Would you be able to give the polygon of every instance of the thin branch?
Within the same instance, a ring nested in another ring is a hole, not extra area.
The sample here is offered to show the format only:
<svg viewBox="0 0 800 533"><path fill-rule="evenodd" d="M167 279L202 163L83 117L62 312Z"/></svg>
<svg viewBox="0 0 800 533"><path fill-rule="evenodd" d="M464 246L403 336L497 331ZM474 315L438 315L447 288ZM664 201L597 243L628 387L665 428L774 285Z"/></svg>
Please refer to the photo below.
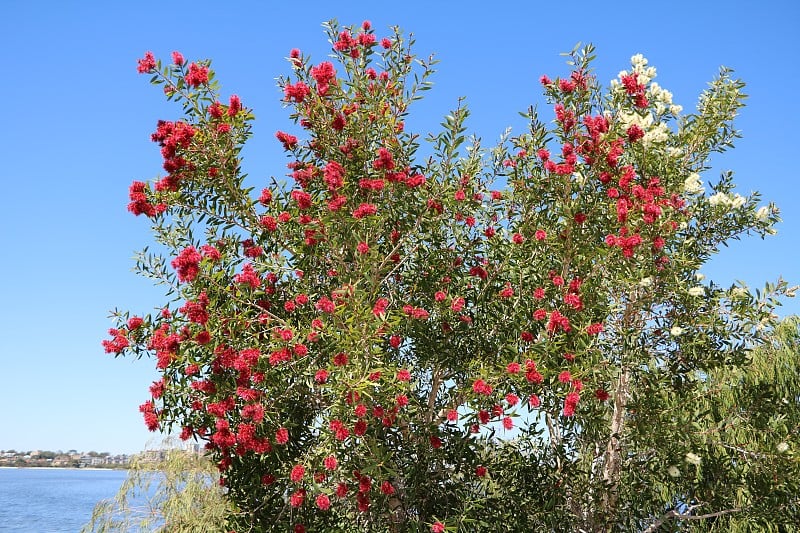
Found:
<svg viewBox="0 0 800 533"><path fill-rule="evenodd" d="M685 514L679 513L676 509L671 510L662 516L641 533L654 533L667 521L672 519L685 520L700 520L712 518L734 513L742 511L738 508L733 508L700 515ZM698 506L694 506L689 508L692 510Z"/></svg>

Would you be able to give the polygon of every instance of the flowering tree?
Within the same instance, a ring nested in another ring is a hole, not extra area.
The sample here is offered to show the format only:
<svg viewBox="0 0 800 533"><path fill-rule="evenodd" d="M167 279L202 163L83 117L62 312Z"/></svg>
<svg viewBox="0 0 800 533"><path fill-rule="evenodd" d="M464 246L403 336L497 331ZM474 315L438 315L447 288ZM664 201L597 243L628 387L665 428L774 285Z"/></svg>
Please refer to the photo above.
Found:
<svg viewBox="0 0 800 533"><path fill-rule="evenodd" d="M177 52L166 65L147 53L138 67L184 108L184 119L159 122L152 139L161 146L166 176L151 184L133 182L128 210L149 218L164 255L140 253L137 270L166 286L173 299L156 314L142 317L117 312L118 325L104 345L109 353L154 357L162 378L151 386L152 399L139 407L150 430L180 430L182 438L205 440L236 510L229 519L236 531L510 531L675 528L734 516L761 520L770 514L762 492L744 494L729 483L733 478L748 488L747 467L761 454L704 422L707 414L684 411L721 369L743 368L750 350L772 326L775 297L788 290L783 282L752 295L746 287L704 284L697 270L722 245L745 234L768 235L778 218L774 205L758 207L759 196L734 194L731 173L712 185L703 184L710 154L728 149L737 135L731 123L742 103L742 84L724 69L701 96L696 114L684 114L641 55L604 91L592 73L593 48L574 50L564 77L540 79L556 119L543 123L531 109L529 130L487 151L465 135L468 110L459 104L420 150L420 137L403 127L410 106L429 87L432 61L418 60L400 32L379 40L367 21L360 28L327 26L335 61L314 62L296 49L290 53L291 74L279 83L301 138L281 130L275 135L290 157L291 185L250 183L242 172L240 150L250 135L251 113L235 95L223 100L208 61L188 62ZM794 457L771 450L776 484L788 495L798 482L783 476Z"/></svg>

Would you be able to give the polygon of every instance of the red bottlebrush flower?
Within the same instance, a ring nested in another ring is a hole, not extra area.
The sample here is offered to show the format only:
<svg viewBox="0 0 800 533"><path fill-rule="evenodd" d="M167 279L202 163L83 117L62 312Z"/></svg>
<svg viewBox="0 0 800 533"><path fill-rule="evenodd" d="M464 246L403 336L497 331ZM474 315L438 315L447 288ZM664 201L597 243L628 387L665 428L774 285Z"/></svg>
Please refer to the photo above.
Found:
<svg viewBox="0 0 800 533"><path fill-rule="evenodd" d="M301 103L310 93L309 87L301 81L298 81L295 85L287 84L284 88L284 94L287 101L293 101L296 103Z"/></svg>
<svg viewBox="0 0 800 533"><path fill-rule="evenodd" d="M291 197L298 205L298 209L304 210L310 208L312 204L312 199L310 194L305 191L295 190L291 192Z"/></svg>
<svg viewBox="0 0 800 533"><path fill-rule="evenodd" d="M559 79L559 89L564 93L570 93L574 90L576 85L573 81L565 79Z"/></svg>
<svg viewBox="0 0 800 533"><path fill-rule="evenodd" d="M397 380L402 382L406 382L410 381L411 377L409 370L405 369L399 369L396 375Z"/></svg>
<svg viewBox="0 0 800 533"><path fill-rule="evenodd" d="M153 399L159 399L163 394L165 389L165 385L164 378L160 379L162 380L154 381L149 388L149 390Z"/></svg>
<svg viewBox="0 0 800 533"><path fill-rule="evenodd" d="M238 112L242 110L242 107L240 99L237 95L233 95L230 97L229 104L227 114L232 117L237 116Z"/></svg>
<svg viewBox="0 0 800 533"><path fill-rule="evenodd" d="M366 254L369 250L369 245L365 242L359 242L356 248L358 253L362 255Z"/></svg>
<svg viewBox="0 0 800 533"><path fill-rule="evenodd" d="M594 323L587 326L586 330L587 334L592 335L597 335L603 331L603 324L601 323Z"/></svg>
<svg viewBox="0 0 800 533"><path fill-rule="evenodd" d="M203 345L208 344L211 340L211 336L209 332L205 330L198 332L196 336L195 335L195 340L198 344Z"/></svg>
<svg viewBox="0 0 800 533"><path fill-rule="evenodd" d="M200 66L195 63L191 63L189 66L189 70L185 77L185 82L189 85L196 88L203 84L208 83L209 79L208 75L209 71L207 66Z"/></svg>
<svg viewBox="0 0 800 533"><path fill-rule="evenodd" d="M629 142L633 143L643 138L645 134L641 127L636 124L631 124L633 125L629 126L626 132Z"/></svg>
<svg viewBox="0 0 800 533"><path fill-rule="evenodd" d="M512 362L507 365L506 370L509 374L516 374L520 372L521 370L521 365L516 362Z"/></svg>
<svg viewBox="0 0 800 533"><path fill-rule="evenodd" d="M155 431L159 428L159 424L158 417L153 401L148 401L139 406L139 411L143 414L146 425L149 431Z"/></svg>
<svg viewBox="0 0 800 533"><path fill-rule="evenodd" d="M176 269L179 281L184 282L190 282L195 279L199 272L199 263L202 258L201 256L193 246L189 246L180 252L176 258L170 264Z"/></svg>
<svg viewBox="0 0 800 533"><path fill-rule="evenodd" d="M569 371L562 371L558 376L558 381L562 383L569 383L571 380L571 375Z"/></svg>
<svg viewBox="0 0 800 533"><path fill-rule="evenodd" d="M335 312L336 305L333 301L328 298L323 296L319 299L315 305L316 309L325 313L331 314Z"/></svg>
<svg viewBox="0 0 800 533"><path fill-rule="evenodd" d="M534 236L536 240L541 241L545 240L547 237L547 233L543 230L540 229L535 232Z"/></svg>
<svg viewBox="0 0 800 533"><path fill-rule="evenodd" d="M476 476L480 477L484 477L487 475L487 471L486 467L482 466L478 466L477 468L476 466L475 472Z"/></svg>
<svg viewBox="0 0 800 533"><path fill-rule="evenodd" d="M511 282L506 282L506 284L504 288L499 292L499 296L502 298L509 298L513 297L514 293L513 289L510 283Z"/></svg>
<svg viewBox="0 0 800 533"><path fill-rule="evenodd" d="M378 170L382 169L387 170L393 170L395 167L395 163L393 157L391 153L388 149L384 148L378 149L377 158L373 161L372 165L374 169Z"/></svg>
<svg viewBox="0 0 800 533"><path fill-rule="evenodd" d="M583 304L581 299L579 295L571 293L569 293L564 296L564 302L568 305L574 309L579 311L583 309Z"/></svg>
<svg viewBox="0 0 800 533"><path fill-rule="evenodd" d="M139 74L146 73L150 73L154 71L156 67L156 62L154 56L152 52L149 51L145 53L144 57L138 60L137 66L137 70Z"/></svg>
<svg viewBox="0 0 800 533"><path fill-rule="evenodd" d="M333 64L327 61L321 63L318 65L311 68L310 73L317 83L317 93L324 97L328 91L330 83L334 80L336 73Z"/></svg>
<svg viewBox="0 0 800 533"><path fill-rule="evenodd" d="M575 410L580 399L579 393L575 392L570 392L567 396L565 400L564 406L563 415L567 417L573 416L575 414Z"/></svg>
<svg viewBox="0 0 800 533"><path fill-rule="evenodd" d="M332 161L326 164L323 171L323 178L330 191L334 191L340 188L344 185L344 178L345 170L338 162Z"/></svg>
<svg viewBox="0 0 800 533"><path fill-rule="evenodd" d="M511 417L505 416L507 417L504 417L502 422L503 426L506 430L511 430L514 426L513 420Z"/></svg>
<svg viewBox="0 0 800 533"><path fill-rule="evenodd" d="M386 38L382 38L381 41L381 45L384 49L388 49L391 48L392 44L390 39Z"/></svg>
<svg viewBox="0 0 800 533"><path fill-rule="evenodd" d="M515 244L521 244L525 241L525 237L523 235L519 233L515 233L512 237L512 242Z"/></svg>
<svg viewBox="0 0 800 533"><path fill-rule="evenodd" d="M533 334L531 332L527 331L523 331L520 335L521 340L525 342L533 342L534 338Z"/></svg>
<svg viewBox="0 0 800 533"><path fill-rule="evenodd" d="M392 335L389 339L389 343L392 348L396 349L400 346L402 342L402 338L400 336L396 335Z"/></svg>
<svg viewBox="0 0 800 533"><path fill-rule="evenodd" d="M349 360L347 354L343 352L336 354L333 359L333 364L336 366L343 366L347 364Z"/></svg>
<svg viewBox="0 0 800 533"><path fill-rule="evenodd" d="M482 379L477 379L473 384L473 391L478 394L489 395L493 392L493 388Z"/></svg>
<svg viewBox="0 0 800 533"><path fill-rule="evenodd" d="M539 321L540 321L545 319L547 315L547 311L544 309L537 309L533 314L533 319Z"/></svg>
<svg viewBox="0 0 800 533"><path fill-rule="evenodd" d="M526 371L525 377L528 382L537 384L542 383L543 377L541 373L534 369Z"/></svg>
<svg viewBox="0 0 800 533"><path fill-rule="evenodd" d="M323 384L327 382L329 373L328 372L328 371L324 369L321 369L316 372L314 380L315 379L316 384Z"/></svg>
<svg viewBox="0 0 800 533"><path fill-rule="evenodd" d="M293 135L280 131L276 132L276 137L283 145L285 150L292 150L297 145L298 141L297 137Z"/></svg>
<svg viewBox="0 0 800 533"><path fill-rule="evenodd" d="M382 493L388 496L392 495L395 493L395 489L393 485L388 481L384 481L381 485L380 489Z"/></svg>
<svg viewBox="0 0 800 533"><path fill-rule="evenodd" d="M396 402L399 407L404 407L408 405L409 401L407 396L401 394L396 397Z"/></svg>
<svg viewBox="0 0 800 533"><path fill-rule="evenodd" d="M362 203L352 212L352 216L357 219L363 218L367 216L375 215L377 212L377 208L375 205L367 203Z"/></svg>
<svg viewBox="0 0 800 533"><path fill-rule="evenodd" d="M446 416L447 420L451 422L453 422L457 421L458 417L458 413L455 409L451 409L447 411Z"/></svg>
<svg viewBox="0 0 800 533"><path fill-rule="evenodd" d="M434 299L436 302L440 302L444 301L447 297L446 293L442 291L437 291L434 295Z"/></svg>
<svg viewBox="0 0 800 533"><path fill-rule="evenodd" d="M559 330L565 332L569 332L571 328L568 318L563 316L559 311L555 310L551 312L547 327L548 332L553 333L557 333Z"/></svg>
<svg viewBox="0 0 800 533"><path fill-rule="evenodd" d="M326 511L330 508L331 503L329 497L324 494L320 494L316 499L316 503L317 507L321 510Z"/></svg>
<svg viewBox="0 0 800 533"><path fill-rule="evenodd" d="M304 466L298 464L293 467L291 471L290 476L291 481L295 483L299 483L303 478L305 474L305 470Z"/></svg>
<svg viewBox="0 0 800 533"><path fill-rule="evenodd" d="M454 298L451 304L451 310L455 312L459 312L464 308L465 304L465 299L462 297L458 297Z"/></svg>
<svg viewBox="0 0 800 533"><path fill-rule="evenodd" d="M331 128L336 131L340 131L343 130L346 124L346 119L344 115L340 113L336 115L333 119L331 123Z"/></svg>
<svg viewBox="0 0 800 533"><path fill-rule="evenodd" d="M363 436L366 432L367 428L367 423L363 420L358 420L354 426L353 431L355 435L359 436ZM343 440L345 439L341 439L339 440Z"/></svg>
<svg viewBox="0 0 800 533"><path fill-rule="evenodd" d="M242 284L250 285L252 289L258 288L261 284L261 279L255 271L250 263L246 263L243 267L241 273L234 276L234 282Z"/></svg>
<svg viewBox="0 0 800 533"><path fill-rule="evenodd" d="M143 323L144 321L142 318L133 316L129 319L127 323L128 328L131 332L132 331L139 328Z"/></svg>
<svg viewBox="0 0 800 533"><path fill-rule="evenodd" d="M323 464L326 469L330 471L334 470L338 467L338 462L335 456L331 455L329 455L323 460Z"/></svg>
<svg viewBox="0 0 800 533"><path fill-rule="evenodd" d="M431 525L431 532L434 533L444 533L445 531L445 527L443 523L437 521Z"/></svg>
<svg viewBox="0 0 800 533"><path fill-rule="evenodd" d="M609 397L609 393L605 390L601 388L597 388L599 389L596 389L594 394L597 400L601 402L603 402L607 401Z"/></svg>
<svg viewBox="0 0 800 533"><path fill-rule="evenodd" d="M295 508L302 506L305 500L306 492L304 489L300 489L292 494L290 497L290 505Z"/></svg>
<svg viewBox="0 0 800 533"><path fill-rule="evenodd" d="M178 51L173 51L172 54L172 59L174 64L178 66L182 66L184 64L185 60L182 54Z"/></svg>
<svg viewBox="0 0 800 533"><path fill-rule="evenodd" d="M275 436L275 440L278 444L285 445L289 440L289 433L287 429L282 427L277 430Z"/></svg>

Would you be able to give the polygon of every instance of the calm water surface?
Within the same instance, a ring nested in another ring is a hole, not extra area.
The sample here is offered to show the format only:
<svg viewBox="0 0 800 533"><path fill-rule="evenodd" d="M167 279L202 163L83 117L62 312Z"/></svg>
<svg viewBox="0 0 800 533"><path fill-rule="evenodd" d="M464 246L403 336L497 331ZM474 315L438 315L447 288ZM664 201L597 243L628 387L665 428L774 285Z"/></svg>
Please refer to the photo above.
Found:
<svg viewBox="0 0 800 533"><path fill-rule="evenodd" d="M37 469L23 468L0 468L0 532L50 533L76 533L90 520L92 511L97 502L114 496L127 476L127 472L122 470L101 470L42 468Z"/></svg>

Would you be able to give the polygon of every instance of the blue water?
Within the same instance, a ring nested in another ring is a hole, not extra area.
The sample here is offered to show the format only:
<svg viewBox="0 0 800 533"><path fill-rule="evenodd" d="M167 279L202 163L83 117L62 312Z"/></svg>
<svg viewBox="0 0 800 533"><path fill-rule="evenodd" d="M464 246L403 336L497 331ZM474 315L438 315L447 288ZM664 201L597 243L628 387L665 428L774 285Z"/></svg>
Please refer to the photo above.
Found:
<svg viewBox="0 0 800 533"><path fill-rule="evenodd" d="M76 533L90 520L93 508L100 500L113 498L127 476L127 472L120 470L95 470L50 468L30 469L0 468L0 532L50 533Z"/></svg>

